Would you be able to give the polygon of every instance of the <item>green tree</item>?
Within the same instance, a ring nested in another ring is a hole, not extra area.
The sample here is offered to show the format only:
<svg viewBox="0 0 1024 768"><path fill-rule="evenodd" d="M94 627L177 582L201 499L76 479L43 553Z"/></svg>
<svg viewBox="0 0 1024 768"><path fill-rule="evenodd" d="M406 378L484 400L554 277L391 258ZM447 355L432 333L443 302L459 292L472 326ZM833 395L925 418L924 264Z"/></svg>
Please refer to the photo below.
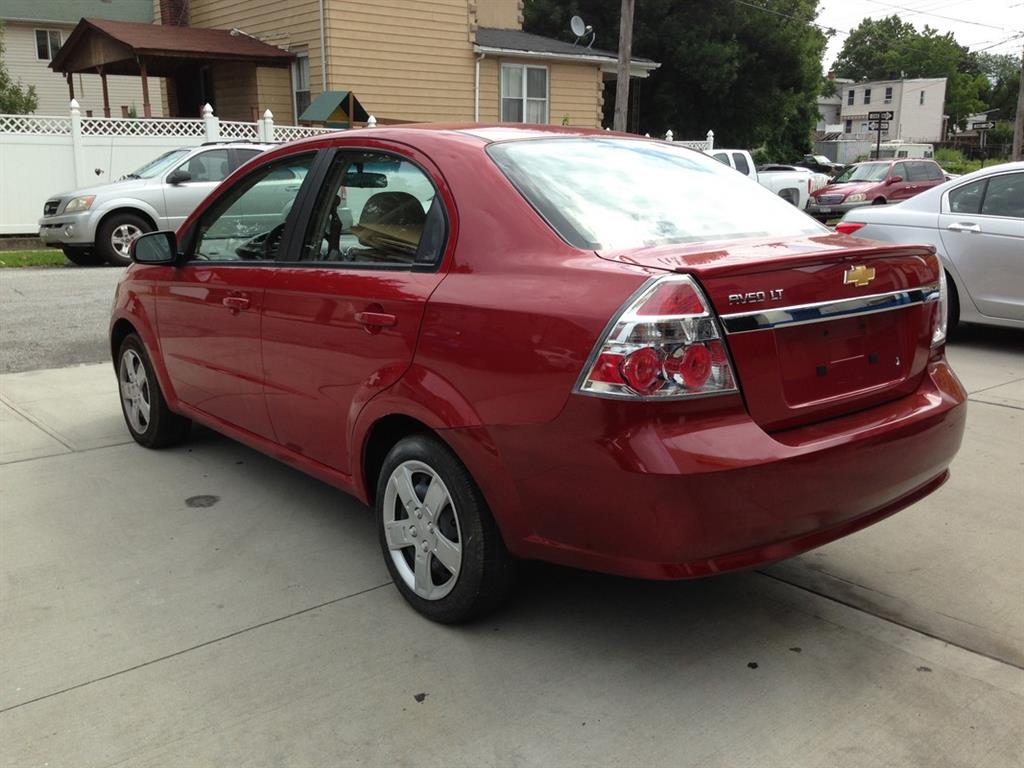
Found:
<svg viewBox="0 0 1024 768"><path fill-rule="evenodd" d="M817 118L816 101L822 77L820 60L827 41L825 33L811 23L817 15L818 0L773 0L771 7L776 13L724 0L638 0L634 21L633 55L654 59L662 64L648 79L631 81L638 100L639 125L630 120L630 129L660 135L669 128L679 138L703 138L709 128L715 130L717 146L766 147L774 160L793 159L809 149L811 133ZM620 0L527 0L524 12L526 31L570 41L569 19L579 13L596 31L595 48L617 48ZM615 82L608 82L605 91L605 118L610 126Z"/></svg>
<svg viewBox="0 0 1024 768"><path fill-rule="evenodd" d="M980 71L989 82L982 96L994 118L1012 122L1016 115L1017 101L1020 80L1021 60L1017 55L996 55L985 53L976 53L974 57Z"/></svg>
<svg viewBox="0 0 1024 768"><path fill-rule="evenodd" d="M4 55L3 35L4 25L0 20L0 113L13 114L25 114L33 112L37 106L37 99L35 90L33 86L24 87L13 79L7 70Z"/></svg>
<svg viewBox="0 0 1024 768"><path fill-rule="evenodd" d="M896 80L904 78L948 78L944 111L950 115L951 123L961 123L968 115L986 108L984 96L990 85L977 58L965 47L958 44L951 33L940 33L926 24L920 33L913 24L901 21L897 15L880 19L865 18L847 37L833 68L835 75L856 80Z"/></svg>

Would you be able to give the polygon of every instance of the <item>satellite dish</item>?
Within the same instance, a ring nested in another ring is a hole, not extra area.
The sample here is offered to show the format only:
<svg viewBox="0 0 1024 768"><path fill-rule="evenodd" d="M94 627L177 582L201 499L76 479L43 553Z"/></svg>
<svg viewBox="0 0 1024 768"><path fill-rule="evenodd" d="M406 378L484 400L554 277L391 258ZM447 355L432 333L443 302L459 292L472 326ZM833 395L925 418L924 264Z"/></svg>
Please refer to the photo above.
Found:
<svg viewBox="0 0 1024 768"><path fill-rule="evenodd" d="M570 25L572 33L578 38L583 37L587 32L587 26L583 20L579 15L575 15L571 18Z"/></svg>

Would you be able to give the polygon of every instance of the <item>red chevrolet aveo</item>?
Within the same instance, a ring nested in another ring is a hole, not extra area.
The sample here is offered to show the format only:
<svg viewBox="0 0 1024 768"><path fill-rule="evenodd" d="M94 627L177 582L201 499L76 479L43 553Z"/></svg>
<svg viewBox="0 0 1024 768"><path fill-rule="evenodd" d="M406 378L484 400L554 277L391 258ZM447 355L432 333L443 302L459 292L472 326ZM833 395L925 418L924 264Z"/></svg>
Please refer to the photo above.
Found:
<svg viewBox="0 0 1024 768"><path fill-rule="evenodd" d="M965 392L945 360L945 295L942 268L929 247L881 244L833 233L783 201L701 153L656 141L608 133L528 127L440 126L353 131L290 144L255 158L225 181L175 233L144 234L117 291L109 334L125 418L134 439L150 448L182 441L195 420L356 495L375 509L381 548L397 587L414 608L436 621L459 622L493 608L508 591L516 559L538 559L635 577L673 579L709 575L788 557L865 527L924 497L943 483L965 427Z"/></svg>

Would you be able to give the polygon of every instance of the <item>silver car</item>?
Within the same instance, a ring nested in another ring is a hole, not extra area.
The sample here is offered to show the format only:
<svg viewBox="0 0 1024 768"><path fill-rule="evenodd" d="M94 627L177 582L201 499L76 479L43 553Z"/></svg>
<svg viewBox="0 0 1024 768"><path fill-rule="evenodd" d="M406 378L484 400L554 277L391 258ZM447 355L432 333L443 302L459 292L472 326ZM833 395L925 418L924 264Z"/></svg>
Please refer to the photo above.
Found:
<svg viewBox="0 0 1024 768"><path fill-rule="evenodd" d="M39 238L48 246L62 248L68 260L80 265L91 265L105 262L116 265L130 264L129 245L139 234L157 230L175 230L207 195L228 175L245 162L274 145L243 142L225 142L171 150L117 181L60 194L47 200L40 221Z"/></svg>
<svg viewBox="0 0 1024 768"><path fill-rule="evenodd" d="M945 267L950 296L950 327L960 320L973 323L1024 328L1024 161L997 165L955 178L896 205L863 207L848 212L836 227L839 232L894 243L921 243L934 245Z"/></svg>

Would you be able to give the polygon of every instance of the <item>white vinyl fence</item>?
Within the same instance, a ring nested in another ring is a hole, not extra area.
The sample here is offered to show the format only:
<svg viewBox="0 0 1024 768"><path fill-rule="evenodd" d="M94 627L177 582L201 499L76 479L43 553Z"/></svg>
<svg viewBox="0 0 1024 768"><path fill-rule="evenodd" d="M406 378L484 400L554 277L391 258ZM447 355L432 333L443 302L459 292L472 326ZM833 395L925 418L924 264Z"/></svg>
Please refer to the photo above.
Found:
<svg viewBox="0 0 1024 768"><path fill-rule="evenodd" d="M709 151L714 149L714 134L713 130L709 130L706 135L706 139L702 140L676 140L671 129L666 132L664 139L667 141L677 143L688 148L700 151Z"/></svg>
<svg viewBox="0 0 1024 768"><path fill-rule="evenodd" d="M59 193L115 180L171 149L220 140L286 141L336 130L303 126L275 125L269 109L256 123L219 120L207 104L200 119L126 118L82 117L77 101L72 100L68 117L0 114L0 234L35 234L45 200ZM369 125L375 123L371 115Z"/></svg>

